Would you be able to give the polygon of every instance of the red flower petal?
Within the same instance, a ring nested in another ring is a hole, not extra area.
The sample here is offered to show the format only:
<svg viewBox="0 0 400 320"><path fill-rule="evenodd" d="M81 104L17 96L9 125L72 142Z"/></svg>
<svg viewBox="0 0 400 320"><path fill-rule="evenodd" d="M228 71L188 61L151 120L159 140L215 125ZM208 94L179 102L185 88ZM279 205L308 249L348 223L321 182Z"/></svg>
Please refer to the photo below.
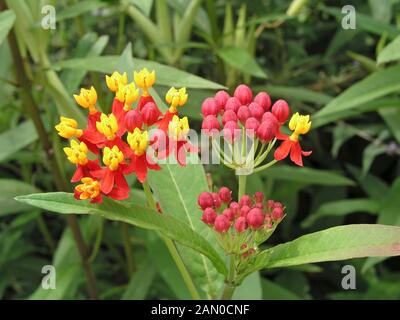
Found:
<svg viewBox="0 0 400 320"><path fill-rule="evenodd" d="M274 154L274 158L279 161L282 160L287 157L289 153L292 146L292 144L290 140L284 140L281 145L276 149Z"/></svg>
<svg viewBox="0 0 400 320"><path fill-rule="evenodd" d="M108 169L104 169L104 175L101 181L101 191L105 194L107 194L113 189L114 185L114 180L115 172L107 168Z"/></svg>
<svg viewBox="0 0 400 320"><path fill-rule="evenodd" d="M293 162L299 166L303 166L302 156L302 152L300 144L297 140L296 142L292 142L292 146L290 154L290 157Z"/></svg>
<svg viewBox="0 0 400 320"><path fill-rule="evenodd" d="M311 155L312 153L312 151L302 151L302 155L306 157Z"/></svg>
<svg viewBox="0 0 400 320"><path fill-rule="evenodd" d="M278 131L275 136L277 138L275 139L282 140L288 140L289 138L289 136L284 134L280 132L280 128L279 127Z"/></svg>
<svg viewBox="0 0 400 320"><path fill-rule="evenodd" d="M127 192L127 194L130 190L129 186L124 176L121 172L117 171L114 175L115 183L118 188L119 189L120 189Z"/></svg>
<svg viewBox="0 0 400 320"><path fill-rule="evenodd" d="M136 156L134 162L135 160L135 172L139 181L142 183L146 180L147 174L147 165L146 156L144 155L140 156Z"/></svg>
<svg viewBox="0 0 400 320"><path fill-rule="evenodd" d="M102 203L102 197L100 193L99 195L91 200L90 203Z"/></svg>
<svg viewBox="0 0 400 320"><path fill-rule="evenodd" d="M83 166L79 165L77 165L77 168L74 174L71 179L71 182L74 183L79 181L84 177L84 173Z"/></svg>
<svg viewBox="0 0 400 320"><path fill-rule="evenodd" d="M156 123L157 124L159 129L165 131L163 132L167 132L168 131L168 127L170 122L174 116L179 114L177 112L171 113L168 109L167 111L164 115L164 116L161 120Z"/></svg>
<svg viewBox="0 0 400 320"><path fill-rule="evenodd" d="M116 200L123 200L129 197L129 193L124 190L118 189L119 188L114 188L107 196Z"/></svg>

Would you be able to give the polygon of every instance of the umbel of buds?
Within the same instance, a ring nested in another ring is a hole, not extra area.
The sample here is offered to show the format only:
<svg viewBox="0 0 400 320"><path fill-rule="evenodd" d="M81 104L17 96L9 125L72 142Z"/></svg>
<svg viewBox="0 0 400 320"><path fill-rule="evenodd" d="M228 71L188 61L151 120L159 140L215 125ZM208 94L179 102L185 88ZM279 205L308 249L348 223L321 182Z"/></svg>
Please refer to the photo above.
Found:
<svg viewBox="0 0 400 320"><path fill-rule="evenodd" d="M233 169L256 169L260 171L289 156L292 161L299 166L303 166L302 157L311 154L302 150L299 141L299 135L307 133L310 128L309 116L302 116L296 113L289 122L289 129L294 132L290 135L282 134L281 127L289 120L290 108L285 100L279 99L273 103L267 92L259 92L256 96L248 86L241 84L235 90L232 97L225 91L218 91L215 96L206 98L202 103L201 110L203 116L202 133L210 137L214 150L239 150L236 154L230 155L223 152L218 152L223 164ZM264 165L263 162L278 140L284 140L274 153L274 159ZM220 137L230 146L226 148L220 147Z"/></svg>
<svg viewBox="0 0 400 320"><path fill-rule="evenodd" d="M282 203L271 200L267 200L262 192L257 192L253 195L243 195L238 202L232 200L232 193L230 189L226 187L222 187L216 192L202 192L198 197L198 204L202 212L201 220L211 228L213 229L217 236L219 243L228 254L234 254L240 257L240 259L246 259L256 253L259 245L263 242L268 239L275 229L285 216L285 208Z"/></svg>

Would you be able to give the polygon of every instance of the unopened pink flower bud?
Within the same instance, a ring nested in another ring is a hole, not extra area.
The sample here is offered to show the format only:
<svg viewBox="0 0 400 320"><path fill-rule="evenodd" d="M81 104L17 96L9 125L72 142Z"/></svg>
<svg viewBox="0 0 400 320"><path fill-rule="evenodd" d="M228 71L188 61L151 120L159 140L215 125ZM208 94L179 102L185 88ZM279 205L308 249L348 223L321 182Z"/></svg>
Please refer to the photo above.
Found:
<svg viewBox="0 0 400 320"><path fill-rule="evenodd" d="M237 117L236 113L232 110L226 110L222 116L222 123L224 126L227 122L232 121L236 122L237 121Z"/></svg>
<svg viewBox="0 0 400 320"><path fill-rule="evenodd" d="M259 120L253 117L251 117L246 120L245 127L247 131L248 135L255 135L260 124Z"/></svg>
<svg viewBox="0 0 400 320"><path fill-rule="evenodd" d="M215 211L213 208L206 208L203 212L203 214L201 218L202 221L207 224L210 225L214 224L215 220L217 216L216 212Z"/></svg>
<svg viewBox="0 0 400 320"><path fill-rule="evenodd" d="M251 116L259 120L261 120L262 117L264 113L264 109L257 103L255 102L251 102L249 106L249 109Z"/></svg>
<svg viewBox="0 0 400 320"><path fill-rule="evenodd" d="M219 233L224 233L228 231L230 227L230 222L226 216L224 215L218 215L215 220L214 223L214 229Z"/></svg>
<svg viewBox="0 0 400 320"><path fill-rule="evenodd" d="M281 99L279 100L277 100L273 105L271 110L273 114L274 114L280 125L281 125L284 123L285 123L289 116L290 110L288 103L285 100Z"/></svg>
<svg viewBox="0 0 400 320"><path fill-rule="evenodd" d="M127 129L129 132L133 132L135 128L137 128L141 129L143 122L142 116L140 112L136 109L132 109L127 112L125 116L125 125Z"/></svg>
<svg viewBox="0 0 400 320"><path fill-rule="evenodd" d="M216 208L220 208L222 204L221 198L220 198L218 193L213 192L212 194L214 207Z"/></svg>
<svg viewBox="0 0 400 320"><path fill-rule="evenodd" d="M240 209L240 215L241 217L245 217L246 219L248 212L252 209L247 205L243 205Z"/></svg>
<svg viewBox="0 0 400 320"><path fill-rule="evenodd" d="M250 112L248 107L244 105L243 105L241 106L240 106L237 112L237 117L242 124L245 124L247 119L251 116Z"/></svg>
<svg viewBox="0 0 400 320"><path fill-rule="evenodd" d="M215 94L214 99L216 100L219 110L224 110L228 99L230 98L229 94L225 91L224 90L220 90Z"/></svg>
<svg viewBox="0 0 400 320"><path fill-rule="evenodd" d="M264 122L273 123L277 125L278 125L278 121L273 113L272 113L268 111L264 113L262 117L261 122Z"/></svg>
<svg viewBox="0 0 400 320"><path fill-rule="evenodd" d="M241 105L240 101L236 98L234 97L229 97L225 105L225 113L227 110L231 110L235 112L236 113Z"/></svg>
<svg viewBox="0 0 400 320"><path fill-rule="evenodd" d="M270 210L271 209L274 207L274 203L276 203L272 200L268 200L267 202L267 206Z"/></svg>
<svg viewBox="0 0 400 320"><path fill-rule="evenodd" d="M241 104L245 105L249 104L252 100L252 96L253 96L251 89L246 85L242 84L235 89L234 93L234 97L238 99L241 103Z"/></svg>
<svg viewBox="0 0 400 320"><path fill-rule="evenodd" d="M254 230L255 230L261 227L264 221L264 216L261 209L257 208L253 208L248 212L247 217L247 221L249 226Z"/></svg>
<svg viewBox="0 0 400 320"><path fill-rule="evenodd" d="M212 135L216 133L220 130L220 125L218 120L216 116L212 115L208 115L203 119L202 126L202 130L205 130L205 133L208 135Z"/></svg>
<svg viewBox="0 0 400 320"><path fill-rule="evenodd" d="M280 207L274 207L274 209L272 211L272 219L275 221L279 221L283 218L284 214L284 212L282 208Z"/></svg>
<svg viewBox="0 0 400 320"><path fill-rule="evenodd" d="M270 109L271 105L271 99L269 95L265 92L259 92L256 96L255 95L254 102L258 103L263 109L264 111L268 111Z"/></svg>
<svg viewBox="0 0 400 320"><path fill-rule="evenodd" d="M235 216L233 212L230 208L225 208L222 213L224 215L228 218L228 220L232 222L233 221Z"/></svg>
<svg viewBox="0 0 400 320"><path fill-rule="evenodd" d="M143 107L141 110L143 121L146 125L150 126L154 124L158 119L160 116L160 112L154 102L147 102Z"/></svg>
<svg viewBox="0 0 400 320"><path fill-rule="evenodd" d="M238 216L239 215L239 211L240 207L238 203L234 201L232 201L229 206L229 207L233 212L235 216Z"/></svg>
<svg viewBox="0 0 400 320"><path fill-rule="evenodd" d="M239 203L240 207L245 206L245 205L250 207L252 205L252 201L250 196L248 195L243 195L240 200Z"/></svg>
<svg viewBox="0 0 400 320"><path fill-rule="evenodd" d="M234 121L228 121L224 126L223 133L225 140L226 140L231 143L239 138L240 134L240 129L238 124Z"/></svg>
<svg viewBox="0 0 400 320"><path fill-rule="evenodd" d="M275 136L277 132L278 128L276 125L270 122L262 122L258 128L257 131L257 135L259 139L263 142L268 142L272 140Z"/></svg>
<svg viewBox="0 0 400 320"><path fill-rule="evenodd" d="M204 210L208 207L212 207L214 204L214 199L211 193L209 192L202 192L198 197L198 203L201 209Z"/></svg>
<svg viewBox="0 0 400 320"><path fill-rule="evenodd" d="M246 218L244 217L239 217L236 221L234 226L237 232L240 233L244 232L247 228L248 227Z"/></svg>
<svg viewBox="0 0 400 320"><path fill-rule="evenodd" d="M255 197L256 202L261 203L262 203L264 199L264 195L263 193L258 191L258 193L257 191L254 195L254 199Z"/></svg>
<svg viewBox="0 0 400 320"><path fill-rule="evenodd" d="M213 98L206 98L203 102L201 108L202 113L205 117L209 115L213 115L215 116L217 115L219 111L219 106L218 108L217 101Z"/></svg>
<svg viewBox="0 0 400 320"><path fill-rule="evenodd" d="M264 207L262 202L256 202L254 206L257 208L263 209L263 207Z"/></svg>
<svg viewBox="0 0 400 320"><path fill-rule="evenodd" d="M219 191L219 195L221 199L224 203L230 203L231 201L231 195L232 191L228 188L226 187L222 187Z"/></svg>

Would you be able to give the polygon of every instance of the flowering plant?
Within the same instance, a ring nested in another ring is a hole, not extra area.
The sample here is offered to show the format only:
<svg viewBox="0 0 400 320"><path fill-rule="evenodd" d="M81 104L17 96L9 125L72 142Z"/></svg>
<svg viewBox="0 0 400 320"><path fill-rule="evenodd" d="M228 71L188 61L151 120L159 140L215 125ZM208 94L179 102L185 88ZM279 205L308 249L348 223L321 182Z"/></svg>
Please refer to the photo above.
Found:
<svg viewBox="0 0 400 320"><path fill-rule="evenodd" d="M311 151L304 151L300 143L300 136L308 133L311 128L310 116L294 113L289 120L290 107L282 98L274 103L266 92L259 93L253 98L252 90L247 85L239 85L231 96L225 91L218 91L214 97L206 98L198 109L203 115L202 132L206 142L210 143L219 161L235 172L238 178L238 189L237 193L224 186L214 188L211 179L207 181L202 164L186 162L187 154L200 151L191 140L188 118L179 116L179 109L188 102L188 94L185 88L170 88L165 95L166 107L152 89L156 79L155 72L144 69L133 74L134 82L128 83L128 74L115 72L106 78L107 87L115 94L110 113L102 112L97 103L97 94L95 88L83 89L75 96L76 103L89 111L85 128L79 128L78 121L63 116L55 127L59 135L70 140L70 145L64 148L67 159L76 166L70 182L75 183L74 194L62 192L21 196L17 200L51 211L62 213L96 214L111 220L121 221L155 231L163 240L177 267L188 290L193 298L230 299L248 275L263 268L284 267L316 262L346 259L355 257L399 255L400 232L396 227L377 225L350 225L332 228L307 235L274 247L263 246L289 213L279 199L269 199L261 190L251 195L246 193L246 177L267 169L288 157L298 166L303 166L303 157L311 156ZM146 203L133 193L126 178L134 174L142 187ZM202 156L207 153L207 144L200 146Z"/></svg>

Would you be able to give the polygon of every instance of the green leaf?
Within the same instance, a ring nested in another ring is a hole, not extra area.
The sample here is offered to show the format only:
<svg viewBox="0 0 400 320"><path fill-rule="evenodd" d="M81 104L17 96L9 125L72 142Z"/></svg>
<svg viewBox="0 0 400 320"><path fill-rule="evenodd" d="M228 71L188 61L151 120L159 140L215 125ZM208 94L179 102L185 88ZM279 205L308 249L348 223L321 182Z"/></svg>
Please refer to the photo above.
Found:
<svg viewBox="0 0 400 320"><path fill-rule="evenodd" d="M389 189L386 183L381 179L377 177L370 174L362 175L362 171L356 167L351 165L347 165L347 168L357 181L360 187L371 197L375 200L379 202L386 196Z"/></svg>
<svg viewBox="0 0 400 320"><path fill-rule="evenodd" d="M25 204L15 201L14 197L21 195L32 193L39 192L39 190L30 184L22 181L11 179L0 179L0 217L8 214L31 210L31 207Z"/></svg>
<svg viewBox="0 0 400 320"><path fill-rule="evenodd" d="M242 282L240 286L237 287L232 298L234 300L260 300L262 299L262 295L261 278L259 273L255 272L250 275Z"/></svg>
<svg viewBox="0 0 400 320"><path fill-rule="evenodd" d="M400 142L400 109L397 105L396 107L380 109L378 112L379 114L383 119L389 128L393 136L399 144Z"/></svg>
<svg viewBox="0 0 400 320"><path fill-rule="evenodd" d="M372 164L376 157L387 152L387 146L384 144L377 144L372 142L364 149L362 161L362 174L365 175L369 170Z"/></svg>
<svg viewBox="0 0 400 320"><path fill-rule="evenodd" d="M88 0L86 1L80 1L61 10L57 11L57 22L76 17L90 12L105 6L107 5L107 2L96 0Z"/></svg>
<svg viewBox="0 0 400 320"><path fill-rule="evenodd" d="M230 48L224 48L217 51L218 56L233 68L237 69L245 74L248 74L257 77L266 79L267 75L259 65L255 59L245 50L241 48L232 47Z"/></svg>
<svg viewBox="0 0 400 320"><path fill-rule="evenodd" d="M255 258L253 266L250 270L246 270L248 274L252 272L263 268L284 267L309 263L328 261L334 261L373 256L396 256L400 255L400 227L382 225L364 224L355 224L335 227L303 236L294 240L263 251L260 255Z"/></svg>
<svg viewBox="0 0 400 320"><path fill-rule="evenodd" d="M152 262L148 257L146 260L142 261L138 269L134 274L129 282L128 286L124 293L122 297L123 300L142 300L146 298L151 285L156 275L156 271Z"/></svg>
<svg viewBox="0 0 400 320"><path fill-rule="evenodd" d="M346 199L323 203L314 214L309 215L301 224L303 228L309 227L318 219L323 217L332 216L344 216L351 213L358 212L367 212L371 214L377 214L379 210L379 203L372 199Z"/></svg>
<svg viewBox="0 0 400 320"><path fill-rule="evenodd" d="M332 97L326 94L318 92L305 88L299 87L277 86L267 85L269 86L256 86L253 91L265 91L272 96L282 98L288 99L292 99L296 101L306 102L318 104L325 104L332 100Z"/></svg>
<svg viewBox="0 0 400 320"><path fill-rule="evenodd" d="M376 223L383 224L388 224L393 225L400 226L400 214L399 216L400 198L399 196L400 192L400 178L397 178L392 185L386 195L382 198L381 209L379 213L379 217ZM379 258L368 258L363 266L362 271L364 272L377 263L386 259L381 257Z"/></svg>
<svg viewBox="0 0 400 320"><path fill-rule="evenodd" d="M31 121L26 121L18 125L1 134L0 135L0 146L1 144L0 153L0 161L3 161L18 151L26 147L38 139L38 137L34 126Z"/></svg>
<svg viewBox="0 0 400 320"><path fill-rule="evenodd" d="M400 58L400 36L398 36L382 50L378 56L377 61L378 64L381 64L393 61L399 60Z"/></svg>
<svg viewBox="0 0 400 320"><path fill-rule="evenodd" d="M143 228L160 231L172 239L201 253L210 259L218 271L224 274L227 272L225 263L218 254L204 238L186 225L170 215L165 214L161 215L157 212L148 208L136 205L124 205L106 198L101 205L93 204L83 201L77 201L72 194L61 192L56 192L52 193L34 194L16 197L16 200L47 210L64 214L97 214L109 220L120 221L135 225Z"/></svg>
<svg viewBox="0 0 400 320"><path fill-rule="evenodd" d="M213 231L201 221L201 212L198 207L197 202L197 198L200 193L208 190L205 174L202 166L188 163L184 168L176 164L166 164L162 165L162 170L155 172L150 172L148 177L150 185L159 201L162 209L173 214L175 218L187 224L210 243L217 252L221 252ZM216 295L222 285L222 280L209 262L204 257L193 251L185 250L182 252L186 265L193 275L196 282L206 289L206 292L212 296Z"/></svg>
<svg viewBox="0 0 400 320"><path fill-rule="evenodd" d="M352 86L330 102L313 116L313 127L315 128L328 123L334 119L338 118L331 118L332 116L339 112L351 110L356 107L388 94L400 90L400 64L374 73L365 78Z"/></svg>
<svg viewBox="0 0 400 320"><path fill-rule="evenodd" d="M15 13L11 10L6 10L0 13L0 45L2 44L4 40L7 36L13 25L15 20Z"/></svg>
<svg viewBox="0 0 400 320"><path fill-rule="evenodd" d="M349 186L354 185L354 182L350 179L339 174L331 171L325 170L315 169L303 167L302 168L293 166L285 165L281 165L272 167L262 172L263 175L269 178L286 181L298 182L306 184L311 184L331 186Z"/></svg>
<svg viewBox="0 0 400 320"><path fill-rule="evenodd" d="M356 22L356 29L363 30L375 34L379 36L386 32L390 38L395 38L400 32L396 27L392 25L375 19L369 16L364 14L357 11ZM343 19L343 15L340 9L331 7L319 6L320 10L334 16L339 20Z"/></svg>
<svg viewBox="0 0 400 320"><path fill-rule="evenodd" d="M262 281L263 295L263 299L266 300L301 300L302 298L295 293L280 285L276 283L265 278L263 278Z"/></svg>
<svg viewBox="0 0 400 320"><path fill-rule="evenodd" d="M180 87L211 89L223 89L224 86L178 69L173 67L166 66L153 61L143 60L144 59L133 58L134 68L138 70L145 67L151 70L155 69L157 78L157 84L164 85L169 87L173 86ZM116 70L119 59L119 56L104 56L100 57L78 58L66 60L54 64L50 66L56 70L61 69L75 69L99 72L105 74L110 74ZM131 74L134 70L125 70L126 72Z"/></svg>

